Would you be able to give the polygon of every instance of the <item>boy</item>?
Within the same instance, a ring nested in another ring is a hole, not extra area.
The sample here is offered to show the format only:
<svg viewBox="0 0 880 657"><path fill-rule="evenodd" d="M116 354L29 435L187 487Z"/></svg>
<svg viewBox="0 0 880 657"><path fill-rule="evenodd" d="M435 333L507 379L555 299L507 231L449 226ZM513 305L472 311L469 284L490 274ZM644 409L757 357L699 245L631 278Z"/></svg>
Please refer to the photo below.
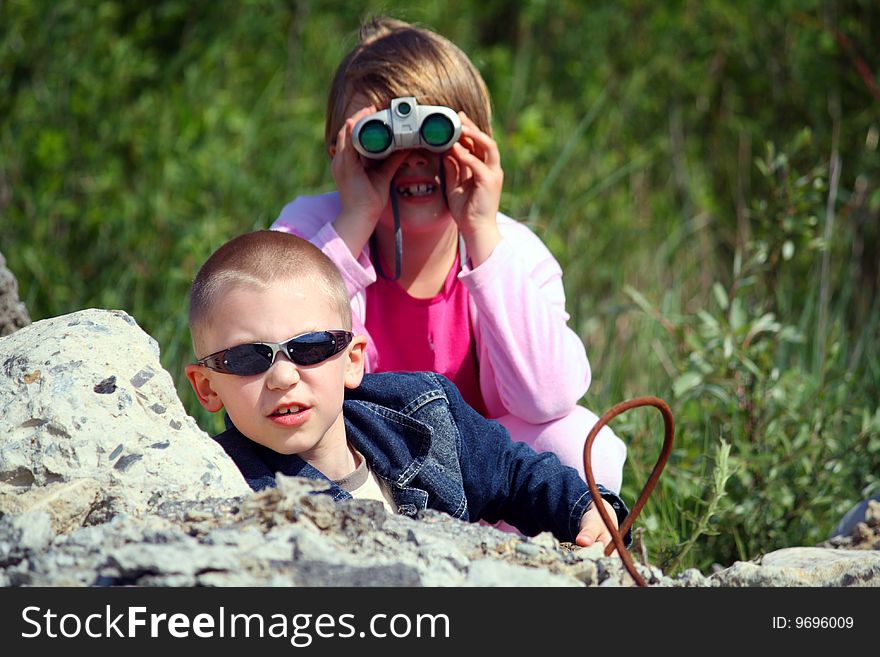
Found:
<svg viewBox="0 0 880 657"><path fill-rule="evenodd" d="M561 540L587 546L598 540L606 545L612 541L585 485L575 470L562 465L552 453L536 453L525 444L512 442L503 425L485 418L465 404L452 382L436 373L364 374L365 336L351 334L351 311L345 286L336 267L319 249L299 237L277 231L259 231L236 237L218 249L199 270L191 290L189 322L197 362L186 367L186 374L201 404L212 413L225 408L233 427L216 437L255 491L275 485L275 472L326 480L333 499L367 498L380 500L390 511L411 516L428 507L467 521L507 521L529 536L549 529ZM616 494L602 490L603 502L619 524L628 511Z"/></svg>

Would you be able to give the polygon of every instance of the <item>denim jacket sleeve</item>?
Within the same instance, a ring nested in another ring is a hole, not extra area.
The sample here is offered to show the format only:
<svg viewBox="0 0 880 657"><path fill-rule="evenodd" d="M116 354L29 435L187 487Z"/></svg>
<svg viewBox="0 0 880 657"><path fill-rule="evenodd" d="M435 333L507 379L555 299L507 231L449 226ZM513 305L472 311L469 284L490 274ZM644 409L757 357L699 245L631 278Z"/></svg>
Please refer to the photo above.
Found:
<svg viewBox="0 0 880 657"><path fill-rule="evenodd" d="M538 453L524 443L512 441L507 431L500 423L486 419L464 402L453 383L439 376L450 404L450 412L458 428L461 442L459 448L463 484L468 503L469 516L472 520L483 519L492 523L502 519L529 536L548 530L560 540L573 542L579 531L581 519L592 500L588 487L573 468L564 465L550 452ZM619 524L629 511L619 497L600 487L601 494L616 510ZM629 545L630 539L628 535L625 541Z"/></svg>

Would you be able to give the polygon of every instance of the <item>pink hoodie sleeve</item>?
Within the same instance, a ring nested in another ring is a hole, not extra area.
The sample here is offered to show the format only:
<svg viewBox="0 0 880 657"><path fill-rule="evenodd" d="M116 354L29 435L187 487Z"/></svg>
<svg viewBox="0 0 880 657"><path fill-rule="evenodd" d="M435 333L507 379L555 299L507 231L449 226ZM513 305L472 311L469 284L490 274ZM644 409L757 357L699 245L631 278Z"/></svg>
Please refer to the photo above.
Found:
<svg viewBox="0 0 880 657"><path fill-rule="evenodd" d="M332 222L340 211L338 194L332 193L316 196L300 196L284 207L278 219L271 225L271 229L295 234L310 241L323 251L339 268L351 299L355 297L376 280L376 273L365 248L356 259L333 227Z"/></svg>
<svg viewBox="0 0 880 657"><path fill-rule="evenodd" d="M500 401L506 411L532 423L544 423L566 415L572 410L590 386L591 372L583 342L569 326L560 266L541 240L525 226L507 219L498 223L504 237L490 257L475 269L464 268L460 278L468 288L477 311L478 338L481 376L492 376Z"/></svg>

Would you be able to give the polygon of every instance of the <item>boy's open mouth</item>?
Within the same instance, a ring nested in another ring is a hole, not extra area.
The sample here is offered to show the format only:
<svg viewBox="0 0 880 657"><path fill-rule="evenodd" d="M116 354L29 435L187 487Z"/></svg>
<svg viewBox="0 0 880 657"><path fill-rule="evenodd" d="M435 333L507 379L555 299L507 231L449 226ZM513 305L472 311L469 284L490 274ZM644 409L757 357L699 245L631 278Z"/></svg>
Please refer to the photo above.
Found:
<svg viewBox="0 0 880 657"><path fill-rule="evenodd" d="M272 417L277 417L290 415L294 415L301 412L306 409L306 407L297 405L282 407L278 409L271 414Z"/></svg>
<svg viewBox="0 0 880 657"><path fill-rule="evenodd" d="M419 183L421 184L400 185L396 187L396 190L399 195L403 197L421 197L431 195L436 189L436 185L427 183Z"/></svg>

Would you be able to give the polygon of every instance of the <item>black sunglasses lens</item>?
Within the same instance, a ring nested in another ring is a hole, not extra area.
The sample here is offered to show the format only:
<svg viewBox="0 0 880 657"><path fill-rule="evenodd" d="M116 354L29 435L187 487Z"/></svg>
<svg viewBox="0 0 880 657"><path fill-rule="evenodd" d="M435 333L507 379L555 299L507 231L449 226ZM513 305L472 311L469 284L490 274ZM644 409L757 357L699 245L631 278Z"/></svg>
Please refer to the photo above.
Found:
<svg viewBox="0 0 880 657"><path fill-rule="evenodd" d="M252 375L264 372L271 366L272 358L272 348L265 345L259 344L245 344L228 349L224 356L224 365L230 373L240 375Z"/></svg>
<svg viewBox="0 0 880 657"><path fill-rule="evenodd" d="M336 342L333 336L327 332L317 332L298 337L286 343L287 352L291 360L300 365L311 365L319 363L336 354Z"/></svg>

